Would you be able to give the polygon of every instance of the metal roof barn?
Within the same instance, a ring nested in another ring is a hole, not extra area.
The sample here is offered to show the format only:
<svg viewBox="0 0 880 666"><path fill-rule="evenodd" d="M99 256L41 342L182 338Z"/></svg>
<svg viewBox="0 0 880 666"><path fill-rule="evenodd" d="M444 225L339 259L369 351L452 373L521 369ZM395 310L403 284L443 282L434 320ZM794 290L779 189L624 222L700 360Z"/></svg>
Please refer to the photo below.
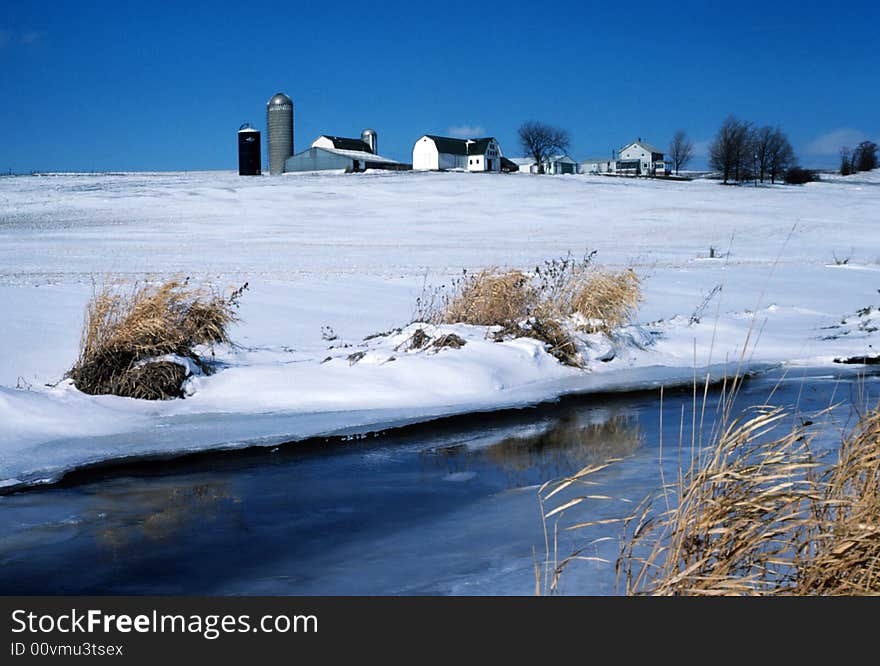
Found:
<svg viewBox="0 0 880 666"><path fill-rule="evenodd" d="M350 172L355 172L372 169L407 170L411 166L384 157L360 150L352 150L318 147L312 147L287 159L284 166L284 172L322 171L327 170L342 170Z"/></svg>

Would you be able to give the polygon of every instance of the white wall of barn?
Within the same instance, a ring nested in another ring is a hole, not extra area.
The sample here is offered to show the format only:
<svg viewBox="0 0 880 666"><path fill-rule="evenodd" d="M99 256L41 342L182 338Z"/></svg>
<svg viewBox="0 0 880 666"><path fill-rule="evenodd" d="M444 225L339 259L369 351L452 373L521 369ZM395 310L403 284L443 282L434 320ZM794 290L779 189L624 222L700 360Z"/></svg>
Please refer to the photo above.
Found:
<svg viewBox="0 0 880 666"><path fill-rule="evenodd" d="M439 153L439 169L467 169L467 156L447 153Z"/></svg>
<svg viewBox="0 0 880 666"><path fill-rule="evenodd" d="M414 144L412 157L414 170L435 170L441 168L438 150L433 140L429 139L427 136L423 136Z"/></svg>

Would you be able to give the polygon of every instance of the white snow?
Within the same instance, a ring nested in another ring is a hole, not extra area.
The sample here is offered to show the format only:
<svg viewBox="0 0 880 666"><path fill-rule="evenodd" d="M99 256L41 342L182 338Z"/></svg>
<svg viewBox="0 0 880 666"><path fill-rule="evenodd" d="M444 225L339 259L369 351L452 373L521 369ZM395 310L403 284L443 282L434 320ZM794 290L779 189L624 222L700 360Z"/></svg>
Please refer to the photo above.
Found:
<svg viewBox="0 0 880 666"><path fill-rule="evenodd" d="M753 364L825 364L837 356L872 354L878 311L859 311L878 302L880 172L796 187L734 188L707 181L673 183L596 177L431 173L310 174L245 179L228 172L165 174L70 175L0 178L0 485L51 480L70 468L117 458L281 442L315 435L359 432L460 412L520 406L575 391L620 390L693 380L695 366L718 375L736 370L747 341L746 359ZM596 249L600 264L635 267L643 278L645 299L634 326L620 333L614 346L593 335L587 372L561 366L532 339L490 343L481 328L458 325L430 333L455 332L468 342L462 349L406 351L401 345L414 329L364 342L364 336L408 325L424 284L440 285L461 271L491 265L530 268L546 259ZM175 274L228 287L250 282L233 335L239 347L216 349L222 370L211 376L193 377L185 400L154 402L82 394L61 378L75 360L84 307L95 284L110 275L144 281ZM717 284L722 286L693 324L691 316ZM322 340L322 326L331 326L339 339ZM347 356L360 350L366 354L355 364ZM851 258L845 266L834 265L834 256ZM725 257L708 260L710 246Z"/></svg>

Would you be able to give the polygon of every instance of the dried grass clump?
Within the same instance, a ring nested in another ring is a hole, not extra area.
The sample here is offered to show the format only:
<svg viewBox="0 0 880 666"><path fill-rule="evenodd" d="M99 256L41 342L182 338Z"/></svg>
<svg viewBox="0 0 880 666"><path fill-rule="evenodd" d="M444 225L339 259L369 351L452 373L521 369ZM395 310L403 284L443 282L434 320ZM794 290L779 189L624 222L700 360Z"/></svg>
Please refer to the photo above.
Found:
<svg viewBox="0 0 880 666"><path fill-rule="evenodd" d="M529 273L518 270L485 269L473 274L465 272L449 284L430 289L425 287L416 302L413 321L440 324L464 323L474 325L502 327L492 333L495 340L500 341L516 337L530 337L546 343L550 353L564 364L581 367L583 363L571 331L575 330L589 333L602 332L610 337L613 330L630 321L641 299L640 280L632 269L614 272L593 266L594 251L578 259L569 254L560 258L546 261Z"/></svg>
<svg viewBox="0 0 880 666"><path fill-rule="evenodd" d="M795 594L851 595L880 595L880 411L874 411L861 419L855 431L842 442L837 462L825 477L823 500L816 508L816 522L824 528L812 541L809 558L802 567L797 583L791 591Z"/></svg>
<svg viewBox="0 0 880 666"><path fill-rule="evenodd" d="M579 329L589 333L600 332L610 335L612 330L629 323L632 319L641 300L640 280L634 270L628 269L618 272L599 269L593 269L573 277L573 282L568 292L570 296L568 312L580 316L581 322Z"/></svg>
<svg viewBox="0 0 880 666"><path fill-rule="evenodd" d="M656 515L650 501L626 521L633 531L626 537L618 567L628 594L680 595L760 594L765 595L855 595L880 593L880 411L864 417L855 432L845 438L836 461L819 474L820 464L810 452L808 435L802 426L778 436L774 431L785 415L780 409L761 409L756 416L730 424L702 460L696 461L680 480L662 491L668 509Z"/></svg>
<svg viewBox="0 0 880 666"><path fill-rule="evenodd" d="M85 324L81 340L79 357L73 368L67 373L79 390L93 395L106 394L149 399L163 399L182 396L182 385L187 373L182 364L160 358L171 355L190 359L207 373L210 369L194 350L199 345L229 342L228 326L235 321L238 302L247 284L225 297L203 288L190 286L186 280L173 279L162 283L136 285L125 293L118 285L106 284L95 295L87 307Z"/></svg>
<svg viewBox="0 0 880 666"><path fill-rule="evenodd" d="M488 268L471 275L465 274L453 287L454 293L446 300L442 317L443 323L461 323L487 326L504 325L526 319L538 301L539 295L526 274L518 270L501 271L495 268Z"/></svg>

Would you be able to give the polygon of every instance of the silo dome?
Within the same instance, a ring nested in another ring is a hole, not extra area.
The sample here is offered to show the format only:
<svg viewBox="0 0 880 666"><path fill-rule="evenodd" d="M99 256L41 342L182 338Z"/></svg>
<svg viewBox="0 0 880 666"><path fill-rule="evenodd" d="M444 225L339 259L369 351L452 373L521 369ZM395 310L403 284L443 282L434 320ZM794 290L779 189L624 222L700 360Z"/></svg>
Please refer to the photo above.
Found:
<svg viewBox="0 0 880 666"><path fill-rule="evenodd" d="M280 105L287 104L292 105L292 101L290 97L283 93L278 92L268 101L268 106L276 105Z"/></svg>
<svg viewBox="0 0 880 666"><path fill-rule="evenodd" d="M378 149L377 134L375 130L370 128L367 128L362 131L361 136L362 141L369 146L371 153L378 154Z"/></svg>

